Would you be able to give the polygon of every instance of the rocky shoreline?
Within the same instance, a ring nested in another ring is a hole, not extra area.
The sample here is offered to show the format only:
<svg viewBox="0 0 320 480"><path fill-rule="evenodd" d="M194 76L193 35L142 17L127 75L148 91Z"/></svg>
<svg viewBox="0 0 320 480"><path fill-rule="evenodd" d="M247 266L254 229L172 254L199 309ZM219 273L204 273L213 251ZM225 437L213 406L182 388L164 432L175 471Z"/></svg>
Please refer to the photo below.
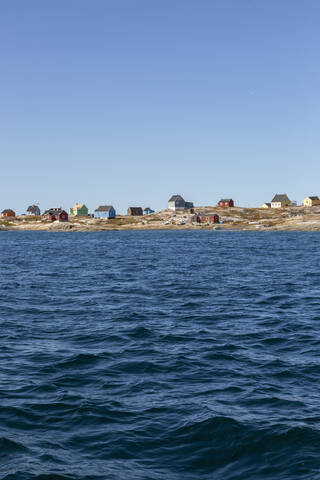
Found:
<svg viewBox="0 0 320 480"><path fill-rule="evenodd" d="M193 216L186 212L173 212L169 210L164 210L149 215L133 217L123 215L113 219L95 219L91 217L70 217L68 222L50 222L43 220L39 217L25 216L19 216L14 218L0 219L0 231L7 231L81 231L85 232L96 231L141 230L198 230L213 229L217 230L270 231L320 231L320 207L291 207L280 209L263 209L235 207L231 208L217 208L209 207L196 207L195 211L206 213L213 212L218 213L222 223L218 225L212 224L198 224L193 221Z"/></svg>

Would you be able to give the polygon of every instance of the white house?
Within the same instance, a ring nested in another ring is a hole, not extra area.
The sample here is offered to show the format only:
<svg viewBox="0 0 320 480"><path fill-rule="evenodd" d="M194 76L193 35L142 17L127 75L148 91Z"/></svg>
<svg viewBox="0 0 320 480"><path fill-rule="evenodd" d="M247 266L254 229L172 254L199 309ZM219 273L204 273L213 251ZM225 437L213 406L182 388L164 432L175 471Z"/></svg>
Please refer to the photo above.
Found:
<svg viewBox="0 0 320 480"><path fill-rule="evenodd" d="M168 209L175 211L177 210L192 209L194 206L192 202L187 202L181 197L183 196L176 194L178 195L174 195L169 199L168 204Z"/></svg>
<svg viewBox="0 0 320 480"><path fill-rule="evenodd" d="M290 206L292 203L286 194L276 194L272 200L271 203L271 208L282 208Z"/></svg>

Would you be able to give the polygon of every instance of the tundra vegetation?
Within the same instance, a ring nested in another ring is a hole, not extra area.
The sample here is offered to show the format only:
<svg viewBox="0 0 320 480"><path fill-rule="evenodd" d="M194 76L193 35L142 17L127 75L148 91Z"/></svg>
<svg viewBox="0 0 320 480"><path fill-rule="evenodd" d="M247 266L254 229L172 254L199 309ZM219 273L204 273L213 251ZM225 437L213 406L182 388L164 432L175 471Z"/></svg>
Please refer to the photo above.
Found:
<svg viewBox="0 0 320 480"><path fill-rule="evenodd" d="M290 207L279 209L245 208L240 207L228 208L220 207L205 206L194 208L195 212L208 213L216 213L220 216L221 225L215 225L203 223L199 224L194 221L194 216L187 211L172 211L167 209L143 216L136 216L118 215L113 219L96 219L89 216L70 217L68 222L55 222L51 223L42 219L38 216L19 216L8 219L0 219L1 230L36 230L59 231L92 231L115 230L164 229L213 229L230 230L234 229L255 231L260 230L294 231L298 230L305 231L320 231L320 206L308 207Z"/></svg>

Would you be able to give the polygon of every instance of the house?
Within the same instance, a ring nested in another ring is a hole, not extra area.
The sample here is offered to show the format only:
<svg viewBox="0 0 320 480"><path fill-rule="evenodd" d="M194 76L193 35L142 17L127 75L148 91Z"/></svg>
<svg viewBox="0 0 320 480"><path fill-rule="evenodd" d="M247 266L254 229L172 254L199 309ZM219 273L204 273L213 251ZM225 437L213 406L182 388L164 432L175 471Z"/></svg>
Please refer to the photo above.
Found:
<svg viewBox="0 0 320 480"><path fill-rule="evenodd" d="M222 199L218 202L217 206L222 207L234 207L234 203L233 199L229 198L230 199Z"/></svg>
<svg viewBox="0 0 320 480"><path fill-rule="evenodd" d="M198 223L212 224L210 223L218 224L220 223L220 219L218 214L214 213L197 213L194 217L194 221L195 221Z"/></svg>
<svg viewBox="0 0 320 480"><path fill-rule="evenodd" d="M154 209L153 211L150 207L146 207L143 212L144 212L145 215L148 215L154 213Z"/></svg>
<svg viewBox="0 0 320 480"><path fill-rule="evenodd" d="M310 197L306 197L303 202L303 206L307 207L311 207L316 205L320 205L320 200L318 196L308 196Z"/></svg>
<svg viewBox="0 0 320 480"><path fill-rule="evenodd" d="M264 202L266 203L262 204L260 208L264 208L265 209L271 208L271 203Z"/></svg>
<svg viewBox="0 0 320 480"><path fill-rule="evenodd" d="M175 211L180 210L189 209L193 209L194 205L193 202L187 202L181 197L183 196L176 194L178 195L174 195L169 199L168 204L168 209Z"/></svg>
<svg viewBox="0 0 320 480"><path fill-rule="evenodd" d="M139 216L143 215L143 211L141 207L129 207L127 211L127 215L132 216Z"/></svg>
<svg viewBox="0 0 320 480"><path fill-rule="evenodd" d="M42 218L44 220L50 221L52 222L57 221L61 222L68 221L68 216L67 212L60 207L61 208L52 208L48 210L47 210L43 213Z"/></svg>
<svg viewBox="0 0 320 480"><path fill-rule="evenodd" d="M94 212L94 218L101 218L112 219L116 217L116 212L113 206L111 205L101 205L103 206L99 206Z"/></svg>
<svg viewBox="0 0 320 480"><path fill-rule="evenodd" d="M185 207L185 200L183 199L181 195L174 195L169 199L168 204L168 209L175 211L178 210L183 210Z"/></svg>
<svg viewBox="0 0 320 480"><path fill-rule="evenodd" d="M276 194L272 200L271 203L271 208L282 208L287 207L291 205L291 201L290 200L286 194Z"/></svg>
<svg viewBox="0 0 320 480"><path fill-rule="evenodd" d="M37 205L32 205L27 208L27 215L31 215L38 216L41 214L40 209Z"/></svg>
<svg viewBox="0 0 320 480"><path fill-rule="evenodd" d="M79 216L88 216L88 209L85 204L77 204L77 202L74 206L69 209L69 213L70 215Z"/></svg>
<svg viewBox="0 0 320 480"><path fill-rule="evenodd" d="M14 211L11 209L6 209L1 212L1 217L14 217L16 216Z"/></svg>

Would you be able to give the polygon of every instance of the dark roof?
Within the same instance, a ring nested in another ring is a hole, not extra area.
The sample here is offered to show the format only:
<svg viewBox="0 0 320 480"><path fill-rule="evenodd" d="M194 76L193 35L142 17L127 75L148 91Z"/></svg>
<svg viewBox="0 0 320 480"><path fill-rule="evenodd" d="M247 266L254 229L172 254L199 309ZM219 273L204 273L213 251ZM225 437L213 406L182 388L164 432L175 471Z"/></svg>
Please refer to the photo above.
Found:
<svg viewBox="0 0 320 480"><path fill-rule="evenodd" d="M61 208L52 208L47 210L42 214L45 215L49 215L47 214L54 215L58 215L62 213L63 212L67 213L60 207Z"/></svg>
<svg viewBox="0 0 320 480"><path fill-rule="evenodd" d="M307 198L311 199L312 200L319 200L319 197L317 196L308 196Z"/></svg>
<svg viewBox="0 0 320 480"><path fill-rule="evenodd" d="M141 215L143 211L141 207L129 207L127 211L127 213L131 212L131 215Z"/></svg>
<svg viewBox="0 0 320 480"><path fill-rule="evenodd" d="M272 200L271 203L280 203L278 202L285 203L292 203L286 194L276 194Z"/></svg>
<svg viewBox="0 0 320 480"><path fill-rule="evenodd" d="M6 213L13 212L13 210L11 209L6 209L1 212L1 213L5 214Z"/></svg>
<svg viewBox="0 0 320 480"><path fill-rule="evenodd" d="M271 206L271 203L267 202L264 202L263 205L267 205Z"/></svg>
<svg viewBox="0 0 320 480"><path fill-rule="evenodd" d="M230 198L226 198L228 199L220 199L219 203L221 202L225 202L224 203L232 201L232 199Z"/></svg>
<svg viewBox="0 0 320 480"><path fill-rule="evenodd" d="M111 205L101 205L103 206L99 206L95 211L95 212L104 211L108 212L111 208L115 208Z"/></svg>
<svg viewBox="0 0 320 480"><path fill-rule="evenodd" d="M40 211L39 207L36 205L32 205L28 207L27 212L35 213L36 212Z"/></svg>
<svg viewBox="0 0 320 480"><path fill-rule="evenodd" d="M184 200L181 195L173 195L169 200L169 202L173 202L180 201L184 202Z"/></svg>

